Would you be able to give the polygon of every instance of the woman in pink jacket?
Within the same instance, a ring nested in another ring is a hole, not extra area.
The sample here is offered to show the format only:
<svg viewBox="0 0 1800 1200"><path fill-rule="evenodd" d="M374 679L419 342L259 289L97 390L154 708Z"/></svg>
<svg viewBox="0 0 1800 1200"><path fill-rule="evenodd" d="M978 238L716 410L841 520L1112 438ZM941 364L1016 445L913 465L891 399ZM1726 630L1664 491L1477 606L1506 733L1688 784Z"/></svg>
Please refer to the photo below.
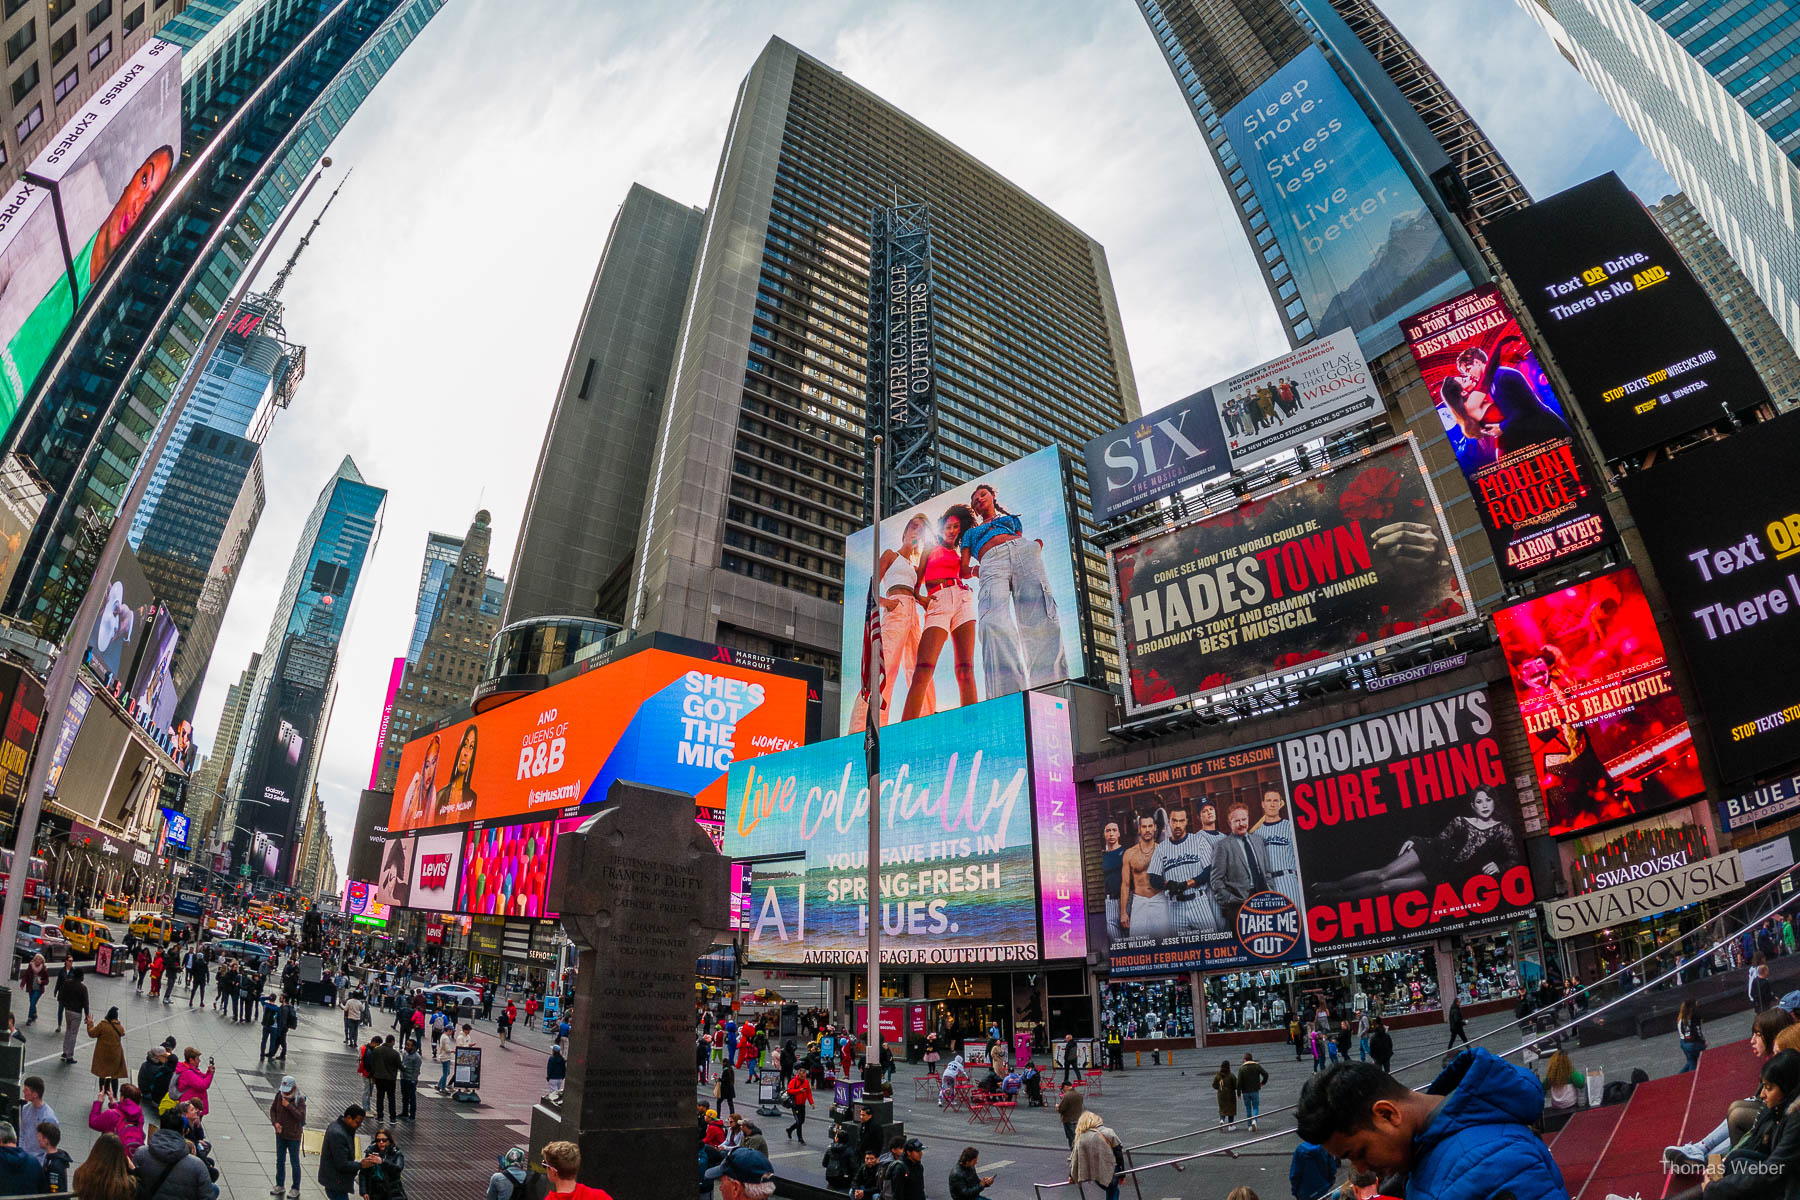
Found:
<svg viewBox="0 0 1800 1200"><path fill-rule="evenodd" d="M120 1097L113 1105L106 1105L104 1097L96 1098L90 1112L89 1127L100 1133L114 1133L123 1143L128 1156L144 1145L146 1140L141 1091L133 1084L124 1084L119 1089Z"/></svg>
<svg viewBox="0 0 1800 1200"><path fill-rule="evenodd" d="M193 1101L199 1105L203 1117L209 1113L207 1094L214 1077L214 1061L209 1057L204 1072L199 1067L200 1053L197 1048L190 1046L184 1049L182 1062L176 1069L174 1076L174 1092L183 1103Z"/></svg>

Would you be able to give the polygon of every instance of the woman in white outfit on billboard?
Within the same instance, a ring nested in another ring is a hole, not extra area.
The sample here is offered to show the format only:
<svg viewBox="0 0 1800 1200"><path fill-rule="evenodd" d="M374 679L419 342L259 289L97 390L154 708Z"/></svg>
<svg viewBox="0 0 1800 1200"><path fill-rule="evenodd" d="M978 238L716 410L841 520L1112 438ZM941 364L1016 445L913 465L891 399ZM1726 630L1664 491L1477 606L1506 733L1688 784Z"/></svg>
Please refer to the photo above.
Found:
<svg viewBox="0 0 1800 1200"><path fill-rule="evenodd" d="M964 532L960 541L965 563L978 575L977 626L983 666L984 698L992 699L1067 677L1068 671L1057 609L1044 568L1041 541L1025 539L1021 520L1000 506L992 484L982 483L974 489L970 502L978 523Z"/></svg>
<svg viewBox="0 0 1800 1200"><path fill-rule="evenodd" d="M884 550L880 558L880 579L877 602L882 608L881 627L883 669L880 700L883 725L899 718L897 709L890 704L897 680L913 680L922 629L922 619L918 588L921 562L924 556L924 540L932 525L926 514L916 514L906 523L898 550ZM857 695L848 732L864 731L868 722L869 698L865 690ZM934 713L934 683L927 678L921 713Z"/></svg>

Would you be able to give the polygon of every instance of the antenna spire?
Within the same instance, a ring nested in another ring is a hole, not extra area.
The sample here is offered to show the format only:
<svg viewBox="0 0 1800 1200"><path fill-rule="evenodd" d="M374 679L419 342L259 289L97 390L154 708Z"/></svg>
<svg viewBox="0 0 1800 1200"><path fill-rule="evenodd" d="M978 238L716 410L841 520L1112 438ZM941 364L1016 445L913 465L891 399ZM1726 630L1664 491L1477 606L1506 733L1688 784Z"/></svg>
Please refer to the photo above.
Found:
<svg viewBox="0 0 1800 1200"><path fill-rule="evenodd" d="M325 214L355 169L351 168L333 191L279 272L265 296L268 301L277 301L290 275L302 253L307 247L313 234L319 227Z"/></svg>

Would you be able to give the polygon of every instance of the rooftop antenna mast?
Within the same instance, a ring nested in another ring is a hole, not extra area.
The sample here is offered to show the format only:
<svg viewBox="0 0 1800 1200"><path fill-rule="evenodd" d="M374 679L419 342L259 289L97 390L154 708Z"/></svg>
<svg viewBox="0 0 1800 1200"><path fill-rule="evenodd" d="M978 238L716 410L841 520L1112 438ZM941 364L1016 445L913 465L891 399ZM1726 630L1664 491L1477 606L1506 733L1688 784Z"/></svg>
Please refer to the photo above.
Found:
<svg viewBox="0 0 1800 1200"><path fill-rule="evenodd" d="M281 293L300 256L310 244L310 239L319 227L327 211L354 171L352 167L333 191L279 272L265 295L266 299L271 302L278 301ZM324 163L329 166L329 158Z"/></svg>

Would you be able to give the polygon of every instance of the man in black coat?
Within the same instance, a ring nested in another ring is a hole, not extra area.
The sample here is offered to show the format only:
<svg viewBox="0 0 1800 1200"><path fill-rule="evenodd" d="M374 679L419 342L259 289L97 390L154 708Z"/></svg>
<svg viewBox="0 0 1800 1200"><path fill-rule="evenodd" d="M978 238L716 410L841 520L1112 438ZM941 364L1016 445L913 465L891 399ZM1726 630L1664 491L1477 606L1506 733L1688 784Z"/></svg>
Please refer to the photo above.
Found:
<svg viewBox="0 0 1800 1200"><path fill-rule="evenodd" d="M352 1192L358 1188L358 1174L361 1168L377 1166L381 1160L372 1153L359 1160L355 1152L356 1132L365 1119L365 1111L358 1105L350 1105L339 1120L332 1123L324 1134L317 1179L329 1200L348 1200Z"/></svg>

